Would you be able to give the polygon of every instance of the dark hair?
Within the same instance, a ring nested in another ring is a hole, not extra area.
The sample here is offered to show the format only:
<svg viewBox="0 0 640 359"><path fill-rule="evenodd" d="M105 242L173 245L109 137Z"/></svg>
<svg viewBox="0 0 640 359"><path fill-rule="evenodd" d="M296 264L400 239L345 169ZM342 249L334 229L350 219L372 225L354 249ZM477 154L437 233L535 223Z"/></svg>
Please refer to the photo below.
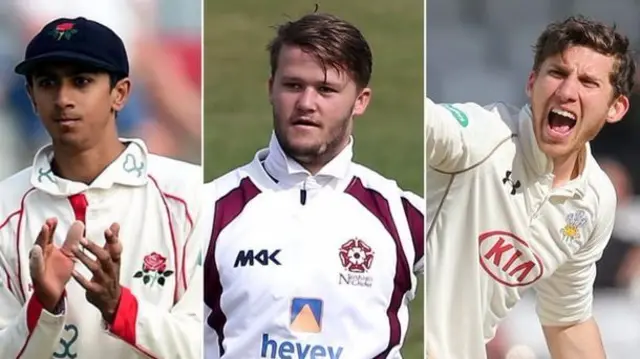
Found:
<svg viewBox="0 0 640 359"><path fill-rule="evenodd" d="M372 71L372 55L369 45L359 30L350 23L330 14L315 13L306 15L295 21L289 21L277 27L277 33L274 39L267 45L270 56L271 75L276 74L280 52L283 46L293 46L298 47L317 58L326 72L327 66L331 67L340 72L345 71L349 73L360 88L366 87L369 83Z"/></svg>
<svg viewBox="0 0 640 359"><path fill-rule="evenodd" d="M615 25L611 26L580 16L572 16L563 21L550 24L538 38L534 47L535 51L533 70L537 72L545 60L560 53L573 46L582 46L587 47L601 54L614 57L615 61L613 69L610 75L610 81L614 88L614 96L623 95L629 97L634 86L634 79L636 67L632 52L629 47L629 41L627 37L618 32Z"/></svg>

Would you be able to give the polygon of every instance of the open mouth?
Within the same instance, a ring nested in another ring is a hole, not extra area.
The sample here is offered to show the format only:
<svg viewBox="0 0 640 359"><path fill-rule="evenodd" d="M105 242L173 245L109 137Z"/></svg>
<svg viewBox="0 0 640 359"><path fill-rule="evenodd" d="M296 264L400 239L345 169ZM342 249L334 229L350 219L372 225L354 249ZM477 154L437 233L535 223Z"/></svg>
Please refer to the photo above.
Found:
<svg viewBox="0 0 640 359"><path fill-rule="evenodd" d="M562 137L566 136L571 133L577 122L577 118L575 114L571 112L564 110L555 108L550 111L548 118L548 124L550 132L554 135Z"/></svg>

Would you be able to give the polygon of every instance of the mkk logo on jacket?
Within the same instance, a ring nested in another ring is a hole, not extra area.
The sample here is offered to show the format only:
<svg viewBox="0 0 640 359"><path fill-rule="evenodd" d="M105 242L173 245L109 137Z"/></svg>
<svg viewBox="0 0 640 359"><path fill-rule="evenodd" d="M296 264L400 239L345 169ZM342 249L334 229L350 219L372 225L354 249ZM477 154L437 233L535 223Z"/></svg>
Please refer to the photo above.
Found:
<svg viewBox="0 0 640 359"><path fill-rule="evenodd" d="M239 251L235 260L234 268L240 267L251 266L258 264L263 266L267 266L271 264L278 265L282 265L278 259L278 255L281 250L277 249L273 251L270 251L266 249L256 250L251 249L249 250L243 250Z"/></svg>

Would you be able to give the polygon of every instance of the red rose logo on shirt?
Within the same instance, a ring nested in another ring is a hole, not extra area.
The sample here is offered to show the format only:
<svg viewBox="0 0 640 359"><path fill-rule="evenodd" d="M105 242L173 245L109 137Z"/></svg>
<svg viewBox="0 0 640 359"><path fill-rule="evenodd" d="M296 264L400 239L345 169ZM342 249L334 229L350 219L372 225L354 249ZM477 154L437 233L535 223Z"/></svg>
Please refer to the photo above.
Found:
<svg viewBox="0 0 640 359"><path fill-rule="evenodd" d="M74 24L70 22L65 22L67 23L61 23L56 26L54 30L50 31L50 33L49 34L59 41L60 40L64 37L67 40L71 38L71 36L78 32L78 30L74 28L75 26Z"/></svg>
<svg viewBox="0 0 640 359"><path fill-rule="evenodd" d="M146 285L152 286L156 283L161 286L164 286L167 277L171 276L174 272L170 270L166 270L167 266L167 258L156 252L147 255L143 258L142 269L134 274L133 278L142 278L143 283Z"/></svg>
<svg viewBox="0 0 640 359"><path fill-rule="evenodd" d="M144 257L144 261L143 268L148 271L154 271L163 272L166 268L166 259L167 258L158 253L154 252Z"/></svg>

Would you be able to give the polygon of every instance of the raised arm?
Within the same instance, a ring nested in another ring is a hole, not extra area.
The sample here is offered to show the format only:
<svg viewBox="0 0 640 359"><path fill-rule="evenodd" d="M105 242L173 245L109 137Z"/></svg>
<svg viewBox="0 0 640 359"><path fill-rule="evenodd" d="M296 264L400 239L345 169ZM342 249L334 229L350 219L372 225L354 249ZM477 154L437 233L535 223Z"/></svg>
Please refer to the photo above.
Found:
<svg viewBox="0 0 640 359"><path fill-rule="evenodd" d="M455 104L437 104L428 98L425 103L426 119L426 150L427 166L445 172L455 172L467 169L478 163L485 157L502 141L510 137L511 132L502 119L503 115L498 106L486 108L473 103Z"/></svg>

